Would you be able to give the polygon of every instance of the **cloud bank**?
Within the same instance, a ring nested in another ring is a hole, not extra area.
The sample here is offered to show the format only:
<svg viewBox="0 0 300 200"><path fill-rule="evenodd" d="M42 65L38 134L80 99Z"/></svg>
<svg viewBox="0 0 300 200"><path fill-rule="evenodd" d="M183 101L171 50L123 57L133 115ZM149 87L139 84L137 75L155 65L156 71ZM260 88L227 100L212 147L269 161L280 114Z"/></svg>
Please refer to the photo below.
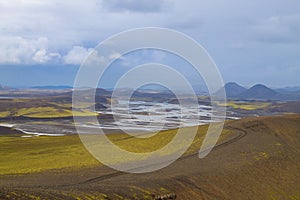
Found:
<svg viewBox="0 0 300 200"><path fill-rule="evenodd" d="M79 65L85 57L99 42L116 33L130 29L151 26L170 28L183 32L202 44L208 51L219 67L226 81L235 80L245 85L255 82L263 82L275 84L280 80L280 84L293 84L298 82L294 76L295 73L300 73L300 58L297 52L300 52L300 1L296 0L277 1L271 0L260 1L256 0L251 1L229 0L205 1L192 0L188 1L170 0L141 0L137 1L131 0L78 0L74 1L46 0L41 1L33 0L0 0L0 66L7 65L17 65L21 66L36 65L62 65ZM285 77L279 72L285 69ZM261 80L267 76L269 80ZM272 76L270 76L270 69L272 69Z"/></svg>

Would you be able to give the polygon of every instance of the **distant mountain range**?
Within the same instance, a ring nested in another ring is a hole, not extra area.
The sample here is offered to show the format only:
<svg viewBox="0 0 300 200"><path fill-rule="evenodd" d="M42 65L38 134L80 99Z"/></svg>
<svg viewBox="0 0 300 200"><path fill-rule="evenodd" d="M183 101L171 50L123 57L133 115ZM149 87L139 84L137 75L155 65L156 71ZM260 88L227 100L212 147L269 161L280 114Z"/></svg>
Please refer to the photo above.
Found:
<svg viewBox="0 0 300 200"><path fill-rule="evenodd" d="M29 87L32 89L48 90L60 90L71 89L74 87L68 86L63 86L65 85L59 86L61 85L55 86L50 85L48 86L39 86Z"/></svg>
<svg viewBox="0 0 300 200"><path fill-rule="evenodd" d="M74 87L70 86L61 85L53 86L54 85L41 86L25 87L19 87L15 88L7 86L1 85L0 83L0 91L3 91L18 90L35 89L38 90L62 90L71 89Z"/></svg>
<svg viewBox="0 0 300 200"><path fill-rule="evenodd" d="M249 88L244 87L234 82L230 82L225 84L224 88L228 99L243 100L252 100L275 101L293 101L300 100L300 87L287 87L283 88L275 89L270 88L262 84L257 84ZM159 98L166 98L166 96L173 98L174 94L170 91L165 89L166 90L161 90L149 89L141 89L134 92L133 97L152 97L152 99ZM35 89L33 90L48 92L47 90L63 90L61 91L67 90L71 93L72 86L66 86L62 85L54 86L48 85L50 86L37 86L28 88L23 88L23 89L28 90ZM12 88L12 87L0 85L0 91L8 92L13 91L23 91L22 88ZM96 92L98 96L108 96L112 94L112 91L98 88ZM197 86L198 90L202 92L196 94L206 94L205 89L208 89L201 86ZM126 89L123 91L119 91L120 94L127 93ZM214 94L216 95L220 94L220 91Z"/></svg>
<svg viewBox="0 0 300 200"><path fill-rule="evenodd" d="M0 85L0 91L7 91L12 90L15 88L7 87L9 86Z"/></svg>
<svg viewBox="0 0 300 200"><path fill-rule="evenodd" d="M266 86L261 84L257 84L248 89L234 82L230 82L226 84L225 84L224 88L226 92L227 98L231 99L246 100L272 100L287 101L300 100L300 92L295 89L297 87L293 87L293 89L290 87L278 89L272 89ZM215 94L218 95L219 91Z"/></svg>
<svg viewBox="0 0 300 200"><path fill-rule="evenodd" d="M276 91L280 93L284 93L295 92L300 92L300 86L296 86L292 87L288 87L280 88L273 89Z"/></svg>

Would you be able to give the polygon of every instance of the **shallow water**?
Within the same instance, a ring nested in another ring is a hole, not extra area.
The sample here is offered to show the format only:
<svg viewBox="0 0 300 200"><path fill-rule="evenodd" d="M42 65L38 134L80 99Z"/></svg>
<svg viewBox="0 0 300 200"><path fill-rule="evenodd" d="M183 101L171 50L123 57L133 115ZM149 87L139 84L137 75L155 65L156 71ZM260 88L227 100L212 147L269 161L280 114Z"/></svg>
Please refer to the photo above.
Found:
<svg viewBox="0 0 300 200"><path fill-rule="evenodd" d="M198 107L192 106L186 106L184 107L177 104L164 103L148 102L136 101L138 102L130 102L129 106L125 102L121 102L121 104L117 104L112 108L104 110L98 112L101 120L101 115L113 115L114 119L105 120L99 124L83 123L75 125L81 127L84 133L91 133L96 132L100 128L109 133L125 131L126 132L156 132L156 131L172 129L183 127L188 127L206 124L223 120L221 117L216 117L212 118L211 106L198 105ZM6 123L0 123L0 126L17 129L27 135L23 137L36 136L63 136L69 134L76 134L77 132L75 128L72 124L65 124L62 121L61 124L52 125L46 124L39 124L39 125L27 123L22 124ZM233 117L226 117L232 119L237 119Z"/></svg>

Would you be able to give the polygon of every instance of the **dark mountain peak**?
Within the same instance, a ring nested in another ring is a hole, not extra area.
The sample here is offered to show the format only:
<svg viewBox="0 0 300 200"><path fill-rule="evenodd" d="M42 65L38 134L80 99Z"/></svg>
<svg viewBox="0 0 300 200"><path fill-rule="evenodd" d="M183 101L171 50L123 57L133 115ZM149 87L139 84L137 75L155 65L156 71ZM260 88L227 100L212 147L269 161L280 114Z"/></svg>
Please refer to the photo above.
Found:
<svg viewBox="0 0 300 200"><path fill-rule="evenodd" d="M272 90L266 86L262 84L257 84L253 86L249 89L253 88L252 89L254 88L255 89L265 89Z"/></svg>
<svg viewBox="0 0 300 200"><path fill-rule="evenodd" d="M225 84L225 90L226 88L229 89L233 89L246 90L246 88L244 88L244 87L240 85L235 82L229 82Z"/></svg>
<svg viewBox="0 0 300 200"><path fill-rule="evenodd" d="M239 98L246 99L259 99L268 100L273 99L279 94L275 91L262 84L256 84L249 89L244 92L240 95L239 94Z"/></svg>
<svg viewBox="0 0 300 200"><path fill-rule="evenodd" d="M238 96L240 94L246 91L246 88L245 88L234 82L229 82L227 83L226 83L224 87L225 89L226 94L228 98L234 98Z"/></svg>
<svg viewBox="0 0 300 200"><path fill-rule="evenodd" d="M262 84L257 84L253 86L247 91L250 92L250 91L257 92L264 92L268 94L276 94L278 93L268 87Z"/></svg>
<svg viewBox="0 0 300 200"><path fill-rule="evenodd" d="M226 86L236 86L243 87L238 84L239 83L234 82L229 82L224 85Z"/></svg>

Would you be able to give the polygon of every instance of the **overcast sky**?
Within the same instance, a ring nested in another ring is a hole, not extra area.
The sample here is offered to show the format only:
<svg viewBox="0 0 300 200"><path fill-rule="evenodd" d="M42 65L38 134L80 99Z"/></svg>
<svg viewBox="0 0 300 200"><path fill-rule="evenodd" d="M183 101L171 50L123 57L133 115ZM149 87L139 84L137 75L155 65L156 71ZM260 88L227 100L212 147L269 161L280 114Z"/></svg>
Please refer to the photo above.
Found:
<svg viewBox="0 0 300 200"><path fill-rule="evenodd" d="M209 53L219 68L225 82L234 81L246 86L250 86L256 83L263 83L273 87L300 85L300 0L254 0L250 1L234 0L190 0L186 1L174 0L78 0L0 0L0 84L16 86L55 85L72 85L79 65L85 57L98 43L112 35L129 29L153 26L169 28L185 33L201 44ZM111 72L110 77L115 73Z"/></svg>

